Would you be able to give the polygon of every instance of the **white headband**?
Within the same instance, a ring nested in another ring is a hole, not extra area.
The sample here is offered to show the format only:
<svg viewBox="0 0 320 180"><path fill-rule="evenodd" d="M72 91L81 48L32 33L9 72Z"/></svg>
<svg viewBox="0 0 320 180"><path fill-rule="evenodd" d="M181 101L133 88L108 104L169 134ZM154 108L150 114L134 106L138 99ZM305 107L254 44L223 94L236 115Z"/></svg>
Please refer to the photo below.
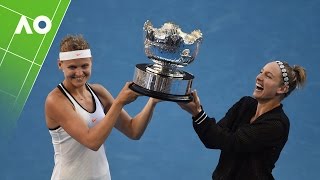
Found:
<svg viewBox="0 0 320 180"><path fill-rule="evenodd" d="M83 50L78 50L65 52L61 52L59 53L59 57L60 61L72 60L73 59L87 58L92 57L91 54L91 53L90 49L87 49Z"/></svg>

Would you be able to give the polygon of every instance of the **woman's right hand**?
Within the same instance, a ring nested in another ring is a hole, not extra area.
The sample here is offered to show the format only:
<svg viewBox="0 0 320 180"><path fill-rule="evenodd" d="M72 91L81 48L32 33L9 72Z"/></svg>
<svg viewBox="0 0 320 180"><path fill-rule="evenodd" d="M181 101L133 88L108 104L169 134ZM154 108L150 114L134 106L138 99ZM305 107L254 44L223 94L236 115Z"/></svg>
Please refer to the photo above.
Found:
<svg viewBox="0 0 320 180"><path fill-rule="evenodd" d="M198 96L196 91L193 91L192 93L193 99L192 101L187 103L183 102L178 102L178 105L183 109L189 113L193 116L195 116L199 114L202 110L201 106L200 99Z"/></svg>

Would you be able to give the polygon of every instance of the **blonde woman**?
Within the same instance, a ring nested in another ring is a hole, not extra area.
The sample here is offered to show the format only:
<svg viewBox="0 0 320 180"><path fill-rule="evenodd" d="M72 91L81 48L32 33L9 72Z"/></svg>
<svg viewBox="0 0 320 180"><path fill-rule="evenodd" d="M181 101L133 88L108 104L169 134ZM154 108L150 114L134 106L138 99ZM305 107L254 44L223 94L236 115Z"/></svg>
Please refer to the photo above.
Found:
<svg viewBox="0 0 320 180"><path fill-rule="evenodd" d="M213 118L209 118L202 107L196 92L193 92L194 100L189 103L178 103L181 107L192 115L194 129L205 147L211 149L217 149L221 150L220 158L217 166L212 175L212 179L217 180L273 180L272 171L288 138L290 123L283 109L282 100L290 95L292 91L303 86L306 80L306 71L300 66L295 66L291 67L288 63L281 61L272 61L264 66L256 78L255 87L252 97L247 96L242 98L230 108L224 117L218 122Z"/></svg>
<svg viewBox="0 0 320 180"><path fill-rule="evenodd" d="M153 112L158 100L150 98L146 105L133 119L123 108L127 104L135 100L139 95L128 88L130 83L127 83L115 99L112 96L101 84L90 84L87 82L90 78L92 66L92 58L89 45L85 39L80 35L68 35L61 41L58 65L64 75L64 80L54 89L48 94L45 104L45 113L47 126L52 137L52 141L54 149L54 167L51 180L65 179L86 180L92 179L99 180L111 180L108 162L103 144L114 127L127 136L132 139L139 139L144 132L152 116Z"/></svg>

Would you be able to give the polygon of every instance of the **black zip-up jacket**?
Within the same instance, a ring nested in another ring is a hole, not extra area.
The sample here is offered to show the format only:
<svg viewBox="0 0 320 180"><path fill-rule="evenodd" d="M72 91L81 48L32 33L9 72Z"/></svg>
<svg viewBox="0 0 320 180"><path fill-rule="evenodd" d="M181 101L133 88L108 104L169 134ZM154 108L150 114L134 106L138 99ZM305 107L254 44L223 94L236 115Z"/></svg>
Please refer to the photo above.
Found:
<svg viewBox="0 0 320 180"><path fill-rule="evenodd" d="M290 124L288 118L284 112L281 105L259 116L254 122L250 124L250 120L255 114L257 106L257 100L247 96L242 98L230 108L224 117L217 123L214 118L209 118L204 111L200 112L197 116L193 117L193 126L200 139L207 148L212 149L220 149L221 152L218 164L212 175L212 179L217 180L273 180L272 171L288 138Z"/></svg>

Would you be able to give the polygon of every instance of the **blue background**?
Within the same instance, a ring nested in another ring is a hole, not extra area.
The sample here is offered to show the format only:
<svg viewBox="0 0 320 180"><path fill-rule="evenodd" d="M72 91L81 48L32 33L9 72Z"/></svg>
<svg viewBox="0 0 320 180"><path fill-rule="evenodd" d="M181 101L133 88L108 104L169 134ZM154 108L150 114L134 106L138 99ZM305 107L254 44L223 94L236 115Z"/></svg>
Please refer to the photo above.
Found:
<svg viewBox="0 0 320 180"><path fill-rule="evenodd" d="M247 0L240 1L206 0L174 0L154 1L148 0L132 1L126 0L106 1L73 1L70 6L26 104L23 112L14 129L4 137L0 147L0 179L24 179L41 180L50 178L53 167L53 149L49 132L45 125L44 110L44 102L47 95L64 78L57 67L60 39L68 34L83 34L90 44L94 58L93 73L90 83L102 83L115 97L126 81L132 80L136 63L153 63L146 58L143 49L143 25L146 20L150 20L156 28L166 22L171 21L179 25L185 33L198 29L202 31L204 39L196 60L183 69L195 75L193 88L197 90L204 108L211 117L221 118L231 105L244 95L252 95L255 84L255 77L263 66L271 59L282 59L292 64L298 64L306 68L308 75L308 82L304 89L296 91L283 101L284 108L291 121L291 129L288 141L274 169L274 178L282 180L312 180L318 177L320 155L318 138L320 134L319 107L320 69L320 35L320 0L312 0L253 1ZM179 179L190 180L211 178L211 174L217 163L220 151L205 149L192 128L191 117L173 102L161 102L156 108L153 119L141 140L137 141L129 140L115 129L105 143L113 180L148 180ZM133 117L147 102L147 97L141 97L125 108Z"/></svg>

